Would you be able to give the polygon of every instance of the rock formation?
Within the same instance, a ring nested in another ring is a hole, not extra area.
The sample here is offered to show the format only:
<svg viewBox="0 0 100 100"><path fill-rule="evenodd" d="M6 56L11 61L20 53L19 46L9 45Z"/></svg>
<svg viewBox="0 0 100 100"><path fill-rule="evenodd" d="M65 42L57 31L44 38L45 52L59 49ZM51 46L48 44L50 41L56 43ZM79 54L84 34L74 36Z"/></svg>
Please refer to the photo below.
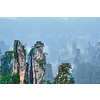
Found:
<svg viewBox="0 0 100 100"><path fill-rule="evenodd" d="M93 84L96 83L96 84L99 83L99 75L96 74L98 74L100 70L99 71L100 65L100 42L96 43L95 49L92 45L91 47L91 43L89 41L88 46L89 47L86 47L85 51L83 57L84 55L84 59L83 61L81 60L80 51L78 48L76 51L76 55L74 59L74 70L73 72L75 79L76 84L81 84L84 83L82 84L86 83L84 84L89 83Z"/></svg>
<svg viewBox="0 0 100 100"><path fill-rule="evenodd" d="M97 48L95 52L95 56L94 56L93 60L92 64L93 62L93 66L98 67L100 67L100 42L97 43Z"/></svg>
<svg viewBox="0 0 100 100"><path fill-rule="evenodd" d="M72 46L73 52L72 50L73 54L72 52L73 57L75 57L76 49L77 49L77 45L74 41Z"/></svg>
<svg viewBox="0 0 100 100"><path fill-rule="evenodd" d="M23 84L24 81L24 77L26 65L26 52L24 46L21 44L19 40L15 40L14 42L14 46L13 47L15 52L14 59L13 73L15 73L19 74L20 78L20 82L21 80L20 84Z"/></svg>
<svg viewBox="0 0 100 100"><path fill-rule="evenodd" d="M74 62L74 67L75 71L76 71L80 64L81 60L80 53L80 49L76 49L76 52Z"/></svg>
<svg viewBox="0 0 100 100"><path fill-rule="evenodd" d="M0 60L2 56L1 48L0 49Z"/></svg>
<svg viewBox="0 0 100 100"><path fill-rule="evenodd" d="M46 80L50 80L50 82L53 82L53 76L52 69L52 65L49 63L47 63L46 66Z"/></svg>
<svg viewBox="0 0 100 100"><path fill-rule="evenodd" d="M29 66L28 67L28 76L30 79L30 83L33 84L45 84L45 73L46 59L44 52L43 54L43 49L44 45L41 41L37 41L35 45L34 43L34 48L33 46L29 53L28 62Z"/></svg>
<svg viewBox="0 0 100 100"><path fill-rule="evenodd" d="M63 83L67 84L66 81L67 77L68 79L68 75L67 71L63 68L65 67L59 66L58 69L58 78L57 83L59 84Z"/></svg>
<svg viewBox="0 0 100 100"><path fill-rule="evenodd" d="M93 57L94 57L95 50L93 46L92 47L90 41L88 44L88 47L85 49L84 56L85 59L84 59L86 63L89 62L91 62Z"/></svg>

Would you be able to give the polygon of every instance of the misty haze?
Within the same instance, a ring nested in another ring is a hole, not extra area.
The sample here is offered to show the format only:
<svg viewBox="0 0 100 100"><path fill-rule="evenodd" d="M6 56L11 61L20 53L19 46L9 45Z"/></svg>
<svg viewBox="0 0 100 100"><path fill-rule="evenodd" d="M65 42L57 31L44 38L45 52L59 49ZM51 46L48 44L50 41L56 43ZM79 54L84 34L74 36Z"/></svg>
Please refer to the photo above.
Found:
<svg viewBox="0 0 100 100"><path fill-rule="evenodd" d="M24 66L21 71L20 73L24 73L20 78L22 79L21 82L24 83L24 81L28 84L45 84L45 82L41 80L40 82L40 79L48 80L52 83L56 76L58 77L58 82L56 83L61 84L60 75L64 76L62 74L59 66L63 63L68 63L64 65L69 66L71 65L71 68L69 72L71 73L75 81L74 85L75 84L100 84L100 18L98 17L14 17L1 17L0 20L0 59L2 58L6 51L11 51L15 50L17 53L16 49L18 45L22 46L21 53L22 53L24 58L20 60L24 62L20 66ZM8 63L7 61L7 66L11 69L6 72L10 74L15 73L19 70L15 70L17 67L14 69L13 63L14 59L18 59L14 56L11 60L10 57ZM24 67L28 66L35 66L35 63L37 67L36 68L30 67ZM38 65L38 64L41 58L43 62L42 64L42 61L40 65ZM2 79L2 75L4 76L8 75L4 73L0 76ZM38 70L39 66L43 66L41 67L43 68ZM4 64L3 59L0 65ZM17 66L17 62L15 62L16 67ZM33 60L34 64L31 64ZM34 56L30 55L33 53ZM46 66L46 70L44 70L45 68ZM44 79L44 75L45 73L45 77ZM26 64L25 66L24 65L24 63ZM37 60L37 62L34 61ZM14 53L16 52L11 52ZM18 56L19 57L22 55ZM33 58L36 57L38 58Z"/></svg>

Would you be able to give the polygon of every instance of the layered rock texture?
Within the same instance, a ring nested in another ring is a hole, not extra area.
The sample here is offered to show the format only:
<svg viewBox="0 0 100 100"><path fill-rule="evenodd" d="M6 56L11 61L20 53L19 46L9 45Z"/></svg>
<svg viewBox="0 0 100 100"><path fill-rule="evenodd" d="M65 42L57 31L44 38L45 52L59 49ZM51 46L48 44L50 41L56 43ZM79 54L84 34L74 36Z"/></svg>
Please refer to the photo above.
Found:
<svg viewBox="0 0 100 100"><path fill-rule="evenodd" d="M43 54L43 49L44 45L41 41L37 41L35 45L34 43L34 48L33 46L29 53L28 62L27 70L28 70L26 73L28 72L27 76L28 75L27 77L30 79L30 82L28 83L33 84L45 84L45 71L46 61L46 57L44 53Z"/></svg>
<svg viewBox="0 0 100 100"><path fill-rule="evenodd" d="M67 77L68 79L68 74L64 67L60 66L58 68L58 79L57 83L60 84L64 83L67 84L66 81Z"/></svg>
<svg viewBox="0 0 100 100"><path fill-rule="evenodd" d="M19 74L20 78L20 84L23 84L24 80L24 78L26 67L26 52L24 47L20 42L19 40L15 40L14 42L14 46L13 47L15 52L14 59L13 73L15 73Z"/></svg>
<svg viewBox="0 0 100 100"><path fill-rule="evenodd" d="M7 65L8 70L7 68L7 73L10 74L18 74L20 79L20 84L23 84L25 82L27 84L45 84L45 75L46 59L46 53L43 53L43 49L44 45L41 41L37 41L35 45L34 43L34 48L33 45L28 55L28 62L26 62L26 52L25 47L19 40L15 40L14 43L13 47L13 51L9 51L5 52L5 56L4 54L3 57L0 63L1 65L2 63L2 68L6 68ZM1 49L0 51L0 57L2 56ZM51 77L53 77L52 71L51 73ZM3 76L6 76L6 73L4 73ZM51 68L50 72L52 70ZM6 66L5 64L6 61ZM11 54L11 58L10 56ZM52 81L52 78L51 79Z"/></svg>

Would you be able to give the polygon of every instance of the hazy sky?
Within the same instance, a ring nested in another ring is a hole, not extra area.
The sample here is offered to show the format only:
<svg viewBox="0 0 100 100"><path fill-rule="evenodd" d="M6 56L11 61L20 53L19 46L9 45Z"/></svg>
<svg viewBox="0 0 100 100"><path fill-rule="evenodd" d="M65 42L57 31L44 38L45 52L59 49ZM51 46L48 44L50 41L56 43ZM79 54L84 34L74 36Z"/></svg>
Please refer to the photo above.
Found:
<svg viewBox="0 0 100 100"><path fill-rule="evenodd" d="M58 71L59 62L58 59L65 61L69 60L71 58L72 50L72 43L75 42L76 42L78 48L81 49L81 53L84 53L84 49L88 46L88 42L91 41L91 44L94 45L98 42L100 41L100 18L96 17L22 17L24 18L20 17L0 17L0 41L4 41L8 46L9 44L9 49L12 50L13 48L14 40L19 40L24 42L22 43L27 43L27 44L26 48L29 53L30 50L32 45L33 46L36 42L37 41L42 41L44 44L44 51L48 53L47 58L47 62L51 63L53 67L53 74L55 75Z"/></svg>

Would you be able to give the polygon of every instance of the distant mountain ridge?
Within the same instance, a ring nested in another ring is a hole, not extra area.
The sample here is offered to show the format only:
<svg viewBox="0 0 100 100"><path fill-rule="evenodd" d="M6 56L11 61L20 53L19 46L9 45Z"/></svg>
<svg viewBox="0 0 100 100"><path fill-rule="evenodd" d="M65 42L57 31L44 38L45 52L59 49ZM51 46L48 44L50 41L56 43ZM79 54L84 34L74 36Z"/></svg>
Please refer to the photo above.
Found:
<svg viewBox="0 0 100 100"><path fill-rule="evenodd" d="M48 62L52 63L53 69L54 70L53 74L57 72L58 62L59 57L64 58L67 60L69 59L72 53L72 43L75 41L80 49L82 50L80 51L84 51L85 47L87 47L88 42L91 41L92 44L94 44L97 42L99 42L100 32L100 18L96 17L97 18L93 17L89 18L85 17L64 18L56 17L20 17L13 20L9 19L0 19L0 41L4 41L5 43L5 44L9 45L9 48L12 49L14 40L19 40L27 43L27 45L26 49L30 48L36 41L42 41L44 44L44 49L47 50L48 55L47 58L47 62Z"/></svg>

